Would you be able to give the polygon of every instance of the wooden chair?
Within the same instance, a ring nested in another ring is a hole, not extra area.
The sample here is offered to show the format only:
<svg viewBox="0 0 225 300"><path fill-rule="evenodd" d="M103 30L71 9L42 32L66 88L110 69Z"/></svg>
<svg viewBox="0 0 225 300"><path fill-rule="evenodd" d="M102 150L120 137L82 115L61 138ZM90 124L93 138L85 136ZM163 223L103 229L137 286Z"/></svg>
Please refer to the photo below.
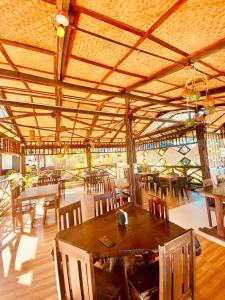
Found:
<svg viewBox="0 0 225 300"><path fill-rule="evenodd" d="M81 201L77 201L79 202L76 202L60 208L58 210L58 229L59 231L76 226L82 223L82 218Z"/></svg>
<svg viewBox="0 0 225 300"><path fill-rule="evenodd" d="M157 269L157 263L150 266L145 266L139 270L129 278L130 292L132 300L154 299L165 300L173 299L176 300L180 299L185 300L195 300L195 257L193 233L192 229L188 231L175 239L159 246L159 272ZM153 286L151 282L158 278L158 285Z"/></svg>
<svg viewBox="0 0 225 300"><path fill-rule="evenodd" d="M124 286L123 279L116 275L94 267L92 254L61 241L55 241L54 244L55 270L57 287L58 299L63 300L119 300Z"/></svg>
<svg viewBox="0 0 225 300"><path fill-rule="evenodd" d="M195 299L195 259L194 238L193 231L192 229L175 239L159 247L159 264L160 268L159 285L159 300L174 299L191 300Z"/></svg>
<svg viewBox="0 0 225 300"><path fill-rule="evenodd" d="M30 215L31 223L31 228L33 228L33 225L35 221L35 208L36 208L35 204L32 203L32 201L27 201L23 203L17 201L17 197L20 195L21 187L18 185L11 189L11 199L12 219L14 232L18 223L19 222L21 227L20 227L22 232L23 230L23 215L28 214Z"/></svg>
<svg viewBox="0 0 225 300"><path fill-rule="evenodd" d="M211 226L212 228L212 222L211 211L216 211L215 204L215 199L212 197L205 196L206 206L208 218L210 228ZM211 179L210 178L208 179L203 180L203 187L205 187L205 188L213 186L213 183ZM223 202L223 207L224 213L225 215L225 205Z"/></svg>
<svg viewBox="0 0 225 300"><path fill-rule="evenodd" d="M149 204L149 212L154 215L163 219L168 220L169 220L168 208L167 203L166 201L158 197L157 197L150 195L149 200L148 198Z"/></svg>
<svg viewBox="0 0 225 300"><path fill-rule="evenodd" d="M113 194L114 200L116 204L117 208L118 207L125 205L127 203L128 203L129 196L130 196L128 192L127 193L127 189L123 191L124 190L120 191L116 188L115 181L114 179L110 179L110 190Z"/></svg>
<svg viewBox="0 0 225 300"><path fill-rule="evenodd" d="M92 174L87 177L86 178L86 182L87 192L89 193L93 192L92 191L96 193L100 191L101 181L101 176L99 176L95 174Z"/></svg>
<svg viewBox="0 0 225 300"><path fill-rule="evenodd" d="M39 177L38 180L38 186L45 185L49 184L50 178L46 176L47 177Z"/></svg>
<svg viewBox="0 0 225 300"><path fill-rule="evenodd" d="M170 220L169 219L169 216L167 202L164 200L158 197L151 195L150 194L148 199L149 205L149 213L166 221ZM159 255L158 251L156 250L150 252L149 253L144 255L144 259L146 264L148 265L154 262L155 262Z"/></svg>
<svg viewBox="0 0 225 300"><path fill-rule="evenodd" d="M115 208L115 203L113 198L113 194L111 192L107 192L107 193L96 195L94 195L94 207L95 217L98 217L109 212L114 210Z"/></svg>
<svg viewBox="0 0 225 300"><path fill-rule="evenodd" d="M60 184L58 184L58 194L57 196L53 198L51 197L47 197L44 199L43 208L44 212L43 217L43 224L45 224L47 215L47 211L51 209L54 209L55 211L55 219L57 224L57 211L60 205L61 197L61 191Z"/></svg>

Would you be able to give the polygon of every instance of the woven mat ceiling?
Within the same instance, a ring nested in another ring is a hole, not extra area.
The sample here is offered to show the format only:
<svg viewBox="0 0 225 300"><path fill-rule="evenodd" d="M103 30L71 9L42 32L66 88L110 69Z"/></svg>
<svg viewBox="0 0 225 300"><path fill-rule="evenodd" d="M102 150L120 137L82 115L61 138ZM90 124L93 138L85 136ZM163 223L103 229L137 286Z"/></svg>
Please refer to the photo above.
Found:
<svg viewBox="0 0 225 300"><path fill-rule="evenodd" d="M126 110L124 94L131 93L131 106L136 116L133 129L136 137L141 136L153 121L165 113L185 108L186 102L182 97L185 83L196 74L207 77L209 93L216 98L216 113L208 118L208 122L218 127L224 122L225 88L225 10L224 0L112 0L0 0L0 19L1 24L0 37L0 87L2 106L5 105L6 115L0 119L0 132L17 138L24 142L29 141L29 129L35 129L36 135L44 141L60 139L64 141L82 141L88 138L105 142L119 142L125 140L124 114ZM61 9L69 12L71 26L66 28L65 38L57 38L54 22L55 14ZM187 62L193 62L197 71L183 69ZM203 92L198 105L202 105L205 87L200 82L197 88ZM55 112L57 105L66 108L59 113ZM97 110L106 114L96 114ZM59 131L63 127L67 129Z"/></svg>

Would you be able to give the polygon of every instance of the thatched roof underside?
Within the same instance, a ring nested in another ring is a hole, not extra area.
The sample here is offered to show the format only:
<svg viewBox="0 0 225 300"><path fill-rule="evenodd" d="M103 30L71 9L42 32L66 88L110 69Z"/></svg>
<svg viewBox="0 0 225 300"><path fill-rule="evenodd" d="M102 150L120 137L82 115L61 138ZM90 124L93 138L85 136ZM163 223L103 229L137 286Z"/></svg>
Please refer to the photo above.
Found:
<svg viewBox="0 0 225 300"><path fill-rule="evenodd" d="M124 93L131 95L131 108L135 111L134 132L136 137L141 136L153 121L165 113L186 108L186 101L182 98L185 82L196 74L208 77L209 94L216 98L217 111L206 120L216 128L225 122L225 49L225 9L224 0L159 0L76 0L0 0L0 21L1 25L0 36L0 101L11 100L7 105L3 102L6 109L6 117L1 116L0 131L23 141L29 140L29 129L34 128L37 136L44 140L81 141L87 138L104 142L125 141L125 126L123 116L126 110ZM72 27L67 27L64 39L57 38L53 22L55 14L60 9L68 10ZM205 94L205 85L199 82L198 89L203 92L198 105L202 105ZM184 65L189 61L194 63L197 71L184 69ZM68 109L57 113L56 106L77 109L77 111ZM110 113L103 115L95 115L96 111ZM37 105L43 103L46 107L41 109ZM67 129L60 132L63 125ZM142 120L137 116L146 116ZM79 89L77 85L87 88ZM89 110L87 114L81 110ZM22 103L34 104L29 106Z"/></svg>

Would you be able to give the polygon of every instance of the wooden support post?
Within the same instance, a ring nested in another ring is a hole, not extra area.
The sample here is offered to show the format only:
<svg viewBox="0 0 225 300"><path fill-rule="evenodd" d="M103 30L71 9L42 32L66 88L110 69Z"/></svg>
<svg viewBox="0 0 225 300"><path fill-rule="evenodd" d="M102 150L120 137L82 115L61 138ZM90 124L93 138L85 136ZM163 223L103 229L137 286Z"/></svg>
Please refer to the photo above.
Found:
<svg viewBox="0 0 225 300"><path fill-rule="evenodd" d="M86 150L86 154L87 166L90 171L92 168L92 154L90 148L91 147L87 147Z"/></svg>
<svg viewBox="0 0 225 300"><path fill-rule="evenodd" d="M43 166L45 171L46 167L46 155L44 153L43 158L43 160L44 166Z"/></svg>
<svg viewBox="0 0 225 300"><path fill-rule="evenodd" d="M26 160L25 151L24 147L21 147L20 165L20 172L22 175L22 177L26 176ZM26 189L25 188L25 182L26 181L22 180L22 190Z"/></svg>
<svg viewBox="0 0 225 300"><path fill-rule="evenodd" d="M2 153L0 153L0 176L2 176Z"/></svg>
<svg viewBox="0 0 225 300"><path fill-rule="evenodd" d="M208 156L207 145L206 129L206 125L202 123L203 124L199 124L196 128L196 133L198 145L199 152L201 165L202 171L202 176L203 180L209 178L210 178L210 173Z"/></svg>
<svg viewBox="0 0 225 300"><path fill-rule="evenodd" d="M126 146L127 158L127 162L129 166L128 171L129 176L128 178L129 180L129 184L131 199L134 203L140 204L139 193L138 179L134 172L134 168L136 163L137 163L135 146L135 142L133 136L132 121L133 123L133 114L130 108L130 98L126 98L126 111L125 115L126 133Z"/></svg>

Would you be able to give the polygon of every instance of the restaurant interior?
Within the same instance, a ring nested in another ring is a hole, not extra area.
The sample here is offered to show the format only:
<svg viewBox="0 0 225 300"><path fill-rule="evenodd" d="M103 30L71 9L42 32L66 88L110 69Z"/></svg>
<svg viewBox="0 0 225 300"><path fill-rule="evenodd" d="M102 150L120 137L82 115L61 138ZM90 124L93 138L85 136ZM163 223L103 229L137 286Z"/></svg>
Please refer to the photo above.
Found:
<svg viewBox="0 0 225 300"><path fill-rule="evenodd" d="M224 300L225 234L224 222L225 208L225 0L0 0L0 219L0 300L9 300L219 300Z"/></svg>

